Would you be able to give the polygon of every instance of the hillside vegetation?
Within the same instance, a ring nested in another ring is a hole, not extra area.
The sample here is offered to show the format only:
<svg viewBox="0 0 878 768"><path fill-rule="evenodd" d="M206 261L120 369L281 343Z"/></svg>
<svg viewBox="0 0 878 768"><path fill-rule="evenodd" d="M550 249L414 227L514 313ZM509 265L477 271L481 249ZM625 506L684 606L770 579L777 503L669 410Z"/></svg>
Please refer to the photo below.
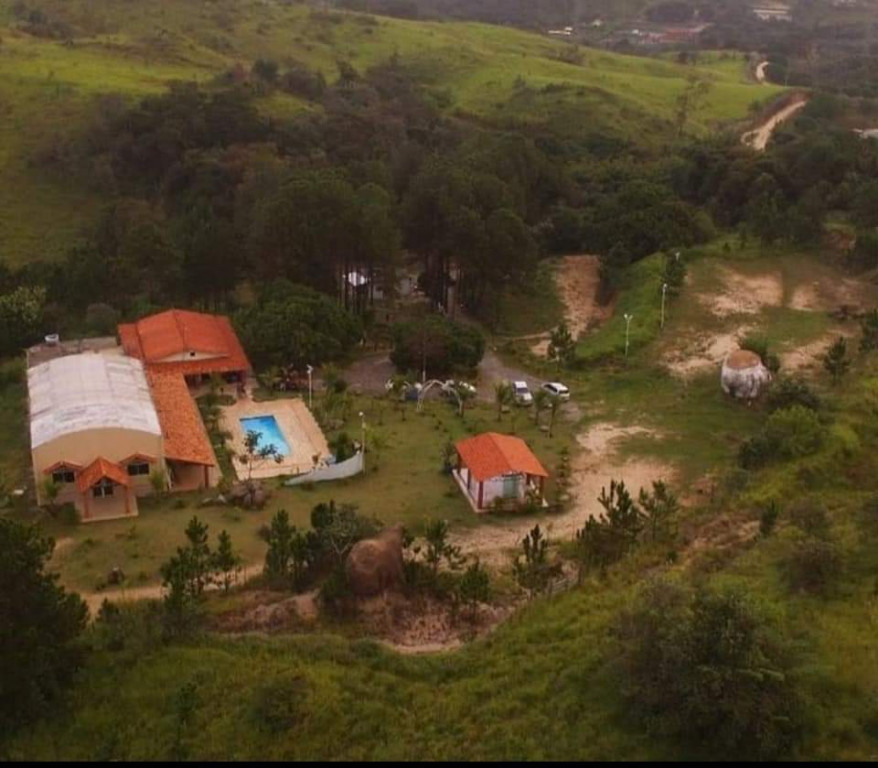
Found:
<svg viewBox="0 0 878 768"><path fill-rule="evenodd" d="M0 33L0 100L4 113L0 159L0 201L6 214L0 224L0 258L13 266L55 255L92 223L102 199L52 168L54 147L90 120L98 95L118 94L131 100L162 91L174 80L208 82L239 64L248 69L259 58L301 63L335 81L341 61L361 72L394 56L405 62L448 114L489 125L537 131L545 127L560 137L599 141L608 137L654 150L676 134L677 101L694 77L712 84L684 127L688 133L703 135L725 123L746 118L753 102L770 100L782 88L758 88L747 80L746 65L700 68L581 49L523 32L477 24L409 21L351 13L320 13L303 4L222 1L208 4L188 0L142 3L105 0L98 2L48 0L19 3L2 0L0 18L7 25ZM262 111L280 118L318 106L281 92L263 98Z"/></svg>

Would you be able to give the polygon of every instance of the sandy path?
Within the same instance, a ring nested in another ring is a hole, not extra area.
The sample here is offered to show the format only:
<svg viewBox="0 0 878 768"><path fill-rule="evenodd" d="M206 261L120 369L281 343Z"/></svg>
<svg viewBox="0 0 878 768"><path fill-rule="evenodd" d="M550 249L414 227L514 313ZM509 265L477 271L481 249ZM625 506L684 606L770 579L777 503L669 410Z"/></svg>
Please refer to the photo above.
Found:
<svg viewBox="0 0 878 768"><path fill-rule="evenodd" d="M755 77L758 83L765 85L766 83L766 69L770 62L766 60L758 64L755 70Z"/></svg>
<svg viewBox="0 0 878 768"><path fill-rule="evenodd" d="M572 490L575 500L570 510L560 515L518 517L492 525L488 523L477 528L453 532L450 539L465 555L477 557L484 563L495 568L508 568L513 552L519 548L523 538L537 523L550 540L571 540L588 517L601 512L597 499L603 487L608 487L612 480L623 480L633 495L657 480L673 481L675 469L654 459L636 458L625 460L617 455L618 444L627 438L652 434L642 427L625 428L614 424L597 424L577 438L582 450L575 458L572 465Z"/></svg>
<svg viewBox="0 0 878 768"><path fill-rule="evenodd" d="M162 585L150 585L131 589L123 588L118 590L87 593L79 593L88 606L92 617L96 617L104 600L114 603L161 599L165 593ZM262 562L243 567L238 574L237 583L243 583L261 574L263 569ZM219 588L219 585L209 585L205 588L209 590Z"/></svg>
<svg viewBox="0 0 878 768"><path fill-rule="evenodd" d="M774 132L780 124L790 119L808 103L808 97L801 96L775 113L754 130L749 131L742 136L741 142L760 152L764 151Z"/></svg>

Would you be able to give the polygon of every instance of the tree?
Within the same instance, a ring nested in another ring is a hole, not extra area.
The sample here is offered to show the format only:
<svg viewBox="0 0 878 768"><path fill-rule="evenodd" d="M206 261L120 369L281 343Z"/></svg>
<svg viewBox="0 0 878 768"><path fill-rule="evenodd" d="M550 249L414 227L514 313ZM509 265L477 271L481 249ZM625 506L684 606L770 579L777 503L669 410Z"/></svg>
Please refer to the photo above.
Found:
<svg viewBox="0 0 878 768"><path fill-rule="evenodd" d="M193 625L197 617L199 594L195 586L196 580L191 550L187 548L178 548L177 553L162 565L160 569L164 591L163 600L165 630L169 636L178 636L187 632Z"/></svg>
<svg viewBox="0 0 878 768"><path fill-rule="evenodd" d="M233 549L231 537L225 529L219 535L217 548L213 554L212 561L212 570L219 575L219 580L222 585L224 592L228 593L232 583L241 564L241 556Z"/></svg>
<svg viewBox="0 0 878 768"><path fill-rule="evenodd" d="M0 294L0 357L16 355L38 338L38 328L43 316L46 300L46 289L41 286L35 287L21 286L8 293Z"/></svg>
<svg viewBox="0 0 878 768"><path fill-rule="evenodd" d="M861 330L860 349L861 353L867 353L878 349L878 310L872 310L863 317L861 321Z"/></svg>
<svg viewBox="0 0 878 768"><path fill-rule="evenodd" d="M185 533L190 553L190 564L194 581L195 594L200 595L209 582L212 562L210 548L208 542L208 525L200 521L196 515L188 523Z"/></svg>
<svg viewBox="0 0 878 768"><path fill-rule="evenodd" d="M471 615L475 615L475 610L478 604L487 602L490 598L490 578L486 569L477 560L468 566L455 585L453 595L456 606L460 605Z"/></svg>
<svg viewBox="0 0 878 768"><path fill-rule="evenodd" d="M533 394L533 401L534 421L535 425L539 426L541 413L546 410L549 404L550 395L545 389L539 388Z"/></svg>
<svg viewBox="0 0 878 768"><path fill-rule="evenodd" d="M158 496L160 496L168 490L168 481L166 472L160 468L156 468L149 474L149 483L154 493Z"/></svg>
<svg viewBox="0 0 878 768"><path fill-rule="evenodd" d="M425 532L426 547L424 558L430 570L433 584L437 584L439 568L443 561L452 570L458 570L462 563L460 548L450 544L448 539L449 527L447 521L433 520L427 524Z"/></svg>
<svg viewBox="0 0 878 768"><path fill-rule="evenodd" d="M559 370L563 366L568 366L574 361L576 352L576 343L569 330L566 322L562 322L550 335L550 342L547 351L547 356L548 360L557 362Z"/></svg>
<svg viewBox="0 0 878 768"><path fill-rule="evenodd" d="M563 404L562 399L557 395L549 393L549 396L547 402L550 415L549 428L548 437L553 437L554 428L557 414Z"/></svg>
<svg viewBox="0 0 878 768"><path fill-rule="evenodd" d="M643 528L644 516L633 500L623 481L612 480L608 494L606 487L602 488L598 501L604 511L598 516L589 516L584 527L576 532L577 555L580 565L580 579L582 573L596 567L603 571L626 555L635 544ZM654 485L654 495L640 494L655 509L656 534L661 532L662 524L671 519L676 501L665 489L657 490Z"/></svg>
<svg viewBox="0 0 878 768"><path fill-rule="evenodd" d="M687 272L687 266L685 261L677 252L673 256L670 254L666 254L663 274L663 284L668 285L668 293L672 296L677 296L682 290L685 284Z"/></svg>
<svg viewBox="0 0 878 768"><path fill-rule="evenodd" d="M50 512L54 515L56 502L62 488L60 484L56 482L50 477L47 477L42 484L42 491L43 495L46 500L46 505Z"/></svg>
<svg viewBox="0 0 878 768"><path fill-rule="evenodd" d="M483 358L485 350L485 341L480 331L473 326L454 322L440 315L430 314L412 321L398 323L392 327L393 348L389 357L399 371L425 371L430 378L453 373L456 369L471 370L476 368Z"/></svg>
<svg viewBox="0 0 878 768"><path fill-rule="evenodd" d="M623 613L614 626L613 655L623 695L632 712L648 727L661 731L710 756L737 759L775 759L787 755L801 734L802 701L793 676L791 655L783 638L778 634L771 620L747 594L737 589L688 591L669 582L655 582L646 587L634 606Z"/></svg>
<svg viewBox="0 0 878 768"><path fill-rule="evenodd" d="M661 481L653 481L651 493L642 487L639 496L639 502L642 513L642 518L646 528L650 533L650 540L654 543L661 541L666 541L673 537L674 533L675 520L680 510L680 506L676 496L670 491L665 482Z"/></svg>
<svg viewBox="0 0 878 768"><path fill-rule="evenodd" d="M275 444L261 445L262 434L250 429L245 436L244 445L244 453L238 455L238 461L247 468L247 484L252 486L252 472L255 466L258 466L271 459L278 464L282 463L283 458Z"/></svg>
<svg viewBox="0 0 878 768"><path fill-rule="evenodd" d="M514 391L511 384L507 382L497 382L494 387L495 399L495 403L497 407L497 420L501 422L503 412L505 408L514 406Z"/></svg>
<svg viewBox="0 0 878 768"><path fill-rule="evenodd" d="M514 575L519 586L526 590L531 597L544 592L548 589L552 581L560 575L561 569L560 564L549 563L548 550L549 543L543 534L538 524L527 535L522 541L522 554L516 557L513 564Z"/></svg>
<svg viewBox="0 0 878 768"><path fill-rule="evenodd" d="M850 369L851 362L847 355L847 343L845 337L839 337L833 344L824 356L823 361L824 368L831 376L835 385L838 385Z"/></svg>
<svg viewBox="0 0 878 768"><path fill-rule="evenodd" d="M306 573L312 557L307 537L290 524L288 513L284 510L279 510L272 519L267 538L268 548L265 559L264 574L270 584L278 588L300 588L304 583Z"/></svg>
<svg viewBox="0 0 878 768"><path fill-rule="evenodd" d="M86 627L88 609L78 595L67 592L57 584L58 576L45 571L54 547L54 541L42 536L37 527L24 525L0 516L0 683L0 738L8 736L16 727L46 714L48 705L58 697L74 676L80 664L80 654L74 642Z"/></svg>

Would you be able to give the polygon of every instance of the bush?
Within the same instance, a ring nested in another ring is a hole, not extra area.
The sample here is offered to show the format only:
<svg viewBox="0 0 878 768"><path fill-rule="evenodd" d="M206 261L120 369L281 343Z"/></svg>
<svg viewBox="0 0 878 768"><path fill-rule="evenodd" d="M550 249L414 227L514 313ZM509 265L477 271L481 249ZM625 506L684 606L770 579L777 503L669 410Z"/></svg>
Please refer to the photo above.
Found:
<svg viewBox="0 0 878 768"><path fill-rule="evenodd" d="M255 723L268 729L271 733L279 735L293 728L300 722L307 712L306 704L309 688L308 679L298 672L285 672L259 687L254 694L252 705L252 715Z"/></svg>
<svg viewBox="0 0 878 768"><path fill-rule="evenodd" d="M765 336L754 334L748 334L740 343L741 349L750 351L758 355L769 370L776 374L780 368L780 360L778 356L771 352L769 340Z"/></svg>
<svg viewBox="0 0 878 768"><path fill-rule="evenodd" d="M830 522L825 505L818 501L803 499L795 503L790 507L789 514L791 522L804 533L809 536L819 538L827 538L830 530Z"/></svg>
<svg viewBox="0 0 878 768"><path fill-rule="evenodd" d="M841 575L843 562L840 551L835 543L825 539L809 538L796 545L786 564L786 574L791 589L814 595L826 595L832 590Z"/></svg>
<svg viewBox="0 0 878 768"><path fill-rule="evenodd" d="M622 693L633 713L648 727L674 737L685 744L688 752L694 749L725 759L773 759L789 754L801 732L801 699L790 671L791 661L787 646L766 616L742 590L700 590L694 594L675 584L660 582L647 586L633 608L623 613L614 628L614 653Z"/></svg>
<svg viewBox="0 0 878 768"><path fill-rule="evenodd" d="M766 401L770 412L790 408L797 405L817 412L822 406L820 398L803 377L788 378L784 377L775 382L769 393Z"/></svg>
<svg viewBox="0 0 878 768"><path fill-rule="evenodd" d="M769 418L762 432L743 444L739 452L739 462L745 469L756 469L776 459L787 460L811 455L820 449L825 437L825 429L814 411L800 405L775 411Z"/></svg>

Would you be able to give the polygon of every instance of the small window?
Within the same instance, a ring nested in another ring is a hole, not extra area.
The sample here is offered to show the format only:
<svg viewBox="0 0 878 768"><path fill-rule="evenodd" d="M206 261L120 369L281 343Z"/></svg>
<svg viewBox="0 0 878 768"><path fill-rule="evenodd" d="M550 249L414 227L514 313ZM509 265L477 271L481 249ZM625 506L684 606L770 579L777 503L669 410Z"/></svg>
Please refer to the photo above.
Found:
<svg viewBox="0 0 878 768"><path fill-rule="evenodd" d="M111 480L103 479L99 484L93 487L93 496L96 498L100 498L113 496L114 492L114 485Z"/></svg>
<svg viewBox="0 0 878 768"><path fill-rule="evenodd" d="M75 479L74 471L70 470L61 470L52 473L52 481L57 484L66 484L73 483Z"/></svg>
<svg viewBox="0 0 878 768"><path fill-rule="evenodd" d="M150 474L150 468L148 463L143 462L129 464L127 467L128 476L141 476Z"/></svg>

